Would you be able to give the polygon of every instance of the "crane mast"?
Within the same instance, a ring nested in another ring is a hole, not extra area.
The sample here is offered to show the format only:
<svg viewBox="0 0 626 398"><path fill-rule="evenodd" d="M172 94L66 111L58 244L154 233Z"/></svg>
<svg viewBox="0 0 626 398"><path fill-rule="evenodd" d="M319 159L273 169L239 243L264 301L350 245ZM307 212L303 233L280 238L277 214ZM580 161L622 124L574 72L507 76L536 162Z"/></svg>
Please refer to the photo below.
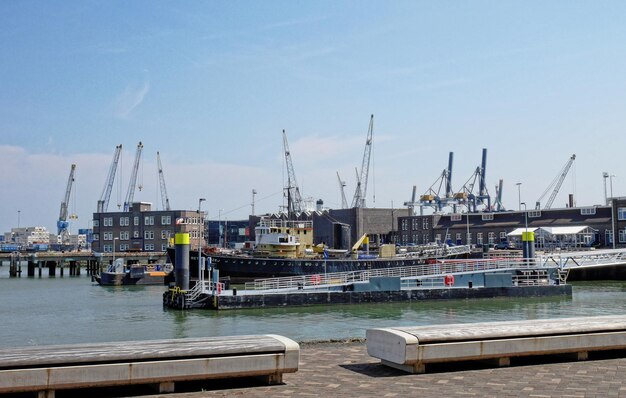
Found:
<svg viewBox="0 0 626 398"><path fill-rule="evenodd" d="M159 180L161 195L163 209L168 211L172 210L170 209L169 198L167 193L166 186L161 161L159 152L157 152L157 162L158 168Z"/></svg>
<svg viewBox="0 0 626 398"><path fill-rule="evenodd" d="M536 209L540 209L541 201L550 190L554 187L550 196L543 209L550 209L559 191L561 186L569 171L577 155L573 154L568 160L560 172L542 194L536 202Z"/></svg>
<svg viewBox="0 0 626 398"><path fill-rule="evenodd" d="M126 197L124 204L124 212L129 211L130 206L134 198L134 194L136 183L138 170L143 146L142 142L139 142L137 148L129 185Z"/></svg>
<svg viewBox="0 0 626 398"><path fill-rule="evenodd" d="M340 189L341 193L342 205L342 209L344 209L348 208L348 205L346 197L344 187L345 189L346 183L343 181L342 181L340 177L338 172L337 171L337 176Z"/></svg>
<svg viewBox="0 0 626 398"><path fill-rule="evenodd" d="M107 179L100 198L97 205L97 213L103 213L107 211L108 205L114 182L116 172L122 148L121 144L116 147L113 158L113 160L110 167Z"/></svg>
<svg viewBox="0 0 626 398"><path fill-rule="evenodd" d="M369 168L373 135L373 119L374 115L372 113L370 120L361 168L360 173L357 179L357 185L352 203L352 207L366 207L366 199Z"/></svg>
<svg viewBox="0 0 626 398"><path fill-rule="evenodd" d="M60 211L59 218L57 222L58 235L60 235L63 243L67 242L68 229L69 223L67 222L68 210L68 205L69 203L72 185L74 181L74 177L76 166L75 164L72 164L66 188L64 199L60 207Z"/></svg>
<svg viewBox="0 0 626 398"><path fill-rule="evenodd" d="M303 203L296 180L295 173L285 130L283 130L283 142L285 157L286 164L288 175L288 184L287 188L288 204L288 214L291 214L295 212L301 212L303 209Z"/></svg>

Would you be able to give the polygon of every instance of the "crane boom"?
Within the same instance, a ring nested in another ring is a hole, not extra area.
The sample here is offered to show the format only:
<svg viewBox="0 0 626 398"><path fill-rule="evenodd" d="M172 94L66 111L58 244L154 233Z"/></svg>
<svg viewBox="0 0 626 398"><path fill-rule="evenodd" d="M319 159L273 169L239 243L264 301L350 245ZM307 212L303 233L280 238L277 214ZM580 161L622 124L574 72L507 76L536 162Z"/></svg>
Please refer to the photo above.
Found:
<svg viewBox="0 0 626 398"><path fill-rule="evenodd" d="M366 199L370 160L373 136L373 119L374 115L372 113L370 120L366 142L361 167L360 174L357 180L357 186L351 207L366 207Z"/></svg>
<svg viewBox="0 0 626 398"><path fill-rule="evenodd" d="M161 195L163 209L168 211L172 210L170 209L169 198L167 193L166 186L161 161L159 152L157 152L157 162L158 168L159 180Z"/></svg>
<svg viewBox="0 0 626 398"><path fill-rule="evenodd" d="M340 177L338 172L337 171L337 176L340 189L341 193L342 205L342 209L344 209L348 208L348 205L346 197L344 187L345 189L346 183L343 181L342 181Z"/></svg>
<svg viewBox="0 0 626 398"><path fill-rule="evenodd" d="M550 209L559 191L561 186L569 171L577 155L573 154L568 160L560 172L542 194L536 203L536 209L540 209L540 202L550 190L554 187L550 196L543 209Z"/></svg>
<svg viewBox="0 0 626 398"><path fill-rule="evenodd" d="M134 192L136 184L138 170L143 146L142 142L138 142L137 148L129 185L126 197L124 204L124 211L129 211L130 206L134 198Z"/></svg>
<svg viewBox="0 0 626 398"><path fill-rule="evenodd" d="M61 235L64 241L68 233L67 228L68 230L69 223L67 222L68 210L68 205L69 203L72 185L74 181L74 177L76 166L75 164L72 164L66 188L64 199L60 207L60 211L59 218L57 222L58 235Z"/></svg>
<svg viewBox="0 0 626 398"><path fill-rule="evenodd" d="M292 160L289 148L286 133L283 129L283 142L285 157L286 164L288 175L288 184L287 188L288 202L288 210L289 214L296 212L301 212L303 209L303 202L301 197L296 179Z"/></svg>
<svg viewBox="0 0 626 398"><path fill-rule="evenodd" d="M116 147L113 158L113 160L110 167L107 179L100 198L97 205L97 213L103 213L107 211L108 205L114 182L116 172L122 148L121 144Z"/></svg>

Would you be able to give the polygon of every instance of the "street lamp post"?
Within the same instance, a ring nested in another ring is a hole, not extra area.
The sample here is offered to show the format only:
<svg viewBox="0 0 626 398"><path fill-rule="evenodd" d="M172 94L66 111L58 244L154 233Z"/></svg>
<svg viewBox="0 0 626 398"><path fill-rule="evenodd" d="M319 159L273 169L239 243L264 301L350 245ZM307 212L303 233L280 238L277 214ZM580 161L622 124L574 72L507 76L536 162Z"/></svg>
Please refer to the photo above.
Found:
<svg viewBox="0 0 626 398"><path fill-rule="evenodd" d="M521 188L520 188L522 183L521 182L517 182L519 183L516 183L518 190L518 210L521 211Z"/></svg>
<svg viewBox="0 0 626 398"><path fill-rule="evenodd" d="M607 190L606 179L609 178L609 173L607 172L603 172L604 191L605 205L608 205L607 192Z"/></svg>
<svg viewBox="0 0 626 398"><path fill-rule="evenodd" d="M20 220L21 210L19 210L17 211L18 215L17 224L18 230L20 226Z"/></svg>
<svg viewBox="0 0 626 398"><path fill-rule="evenodd" d="M520 208L521 210L521 205L524 205L525 230L524 238L522 239L524 260L530 257L530 241L528 238L528 216L527 207L525 202L520 202Z"/></svg>
<svg viewBox="0 0 626 398"><path fill-rule="evenodd" d="M471 242L469 226L470 208L468 203L467 215L466 232L466 241L467 245L471 247Z"/></svg>
<svg viewBox="0 0 626 398"><path fill-rule="evenodd" d="M198 243L198 280L199 282L203 280L202 263L202 248L201 231L203 227L204 221L202 216L201 218L201 206L202 202L207 200L204 198L199 198L198 211L199 224L198 231L198 237L197 235Z"/></svg>
<svg viewBox="0 0 626 398"><path fill-rule="evenodd" d="M611 213L612 233L612 248L615 249L616 247L615 226L614 205L613 193L612 186L612 180L615 175L611 175L609 176L610 184L611 207Z"/></svg>

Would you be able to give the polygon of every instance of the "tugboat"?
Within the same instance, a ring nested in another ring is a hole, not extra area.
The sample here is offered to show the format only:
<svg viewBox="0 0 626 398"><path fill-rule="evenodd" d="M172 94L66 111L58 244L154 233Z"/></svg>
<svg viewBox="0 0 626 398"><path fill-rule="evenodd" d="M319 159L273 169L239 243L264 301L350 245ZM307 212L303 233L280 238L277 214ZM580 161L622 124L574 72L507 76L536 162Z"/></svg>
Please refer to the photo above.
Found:
<svg viewBox="0 0 626 398"><path fill-rule="evenodd" d="M331 250L322 245L313 245L313 229L311 221L300 221L268 219L263 219L255 229L255 240L248 249L237 252L213 252L203 249L203 256L210 258L210 263L213 268L218 269L221 278L230 278L231 282L243 282L261 278L323 274L327 273L356 271L422 265L440 258L452 258L469 254L470 250L469 246L452 246L434 244L414 247L411 252L396 254L396 245L390 244L382 245L377 254L370 254L367 249L359 252L359 248L368 246L367 235L363 235L355 244L351 251ZM198 250L190 250L190 264L196 264L198 260ZM174 248L168 248L168 255L175 267ZM190 270L192 277L195 270L192 266Z"/></svg>

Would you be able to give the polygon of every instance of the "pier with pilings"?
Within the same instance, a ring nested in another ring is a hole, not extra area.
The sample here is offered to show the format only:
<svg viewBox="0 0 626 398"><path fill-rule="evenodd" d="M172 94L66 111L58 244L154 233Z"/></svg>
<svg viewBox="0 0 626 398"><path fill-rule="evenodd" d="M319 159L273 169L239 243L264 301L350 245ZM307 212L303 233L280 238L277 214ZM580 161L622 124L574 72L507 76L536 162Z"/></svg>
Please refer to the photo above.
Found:
<svg viewBox="0 0 626 398"><path fill-rule="evenodd" d="M112 263L113 259L112 253L100 253L85 251L83 252L39 252L35 253L25 252L0 253L0 265L9 265L9 277L20 277L24 275L32 277L81 276L81 269L88 275L95 275ZM138 252L128 253L123 252L115 254L115 258L123 258L125 264L149 264L166 262L167 258L166 253L157 252L151 253Z"/></svg>

